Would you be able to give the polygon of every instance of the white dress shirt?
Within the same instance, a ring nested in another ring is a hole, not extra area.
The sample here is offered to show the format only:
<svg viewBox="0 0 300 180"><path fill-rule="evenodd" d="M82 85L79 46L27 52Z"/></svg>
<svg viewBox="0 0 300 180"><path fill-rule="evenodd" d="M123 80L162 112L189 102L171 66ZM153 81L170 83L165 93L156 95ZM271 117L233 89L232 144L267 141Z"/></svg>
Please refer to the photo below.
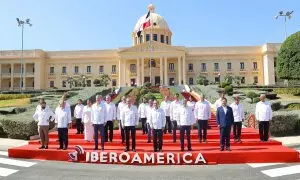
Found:
<svg viewBox="0 0 300 180"><path fill-rule="evenodd" d="M92 123L92 107L84 106L82 116L82 121L85 123Z"/></svg>
<svg viewBox="0 0 300 180"><path fill-rule="evenodd" d="M272 119L272 110L270 104L267 102L263 102L261 101L256 104L256 108L255 113L257 122L258 121L268 121Z"/></svg>
<svg viewBox="0 0 300 180"><path fill-rule="evenodd" d="M218 99L217 99L215 103L214 104L214 105L216 109L221 106L222 106L222 99L220 98Z"/></svg>
<svg viewBox="0 0 300 180"><path fill-rule="evenodd" d="M110 104L105 103L106 109L106 122L109 121L115 120L116 118L116 108L114 103L112 102L108 103Z"/></svg>
<svg viewBox="0 0 300 180"><path fill-rule="evenodd" d="M77 119L82 118L82 114L84 106L85 105L79 104L81 105L77 104L75 107L74 112L74 117Z"/></svg>
<svg viewBox="0 0 300 180"><path fill-rule="evenodd" d="M45 126L49 125L49 121L53 121L54 119L55 114L52 111L49 107L44 109L40 108L38 109L33 116L33 119L37 122L38 122L39 127L40 126ZM50 118L51 116L51 120Z"/></svg>
<svg viewBox="0 0 300 180"><path fill-rule="evenodd" d="M103 124L103 126L106 122L106 116L107 114L106 107L102 101L99 105L98 103L93 104L92 109L92 120L93 124Z"/></svg>
<svg viewBox="0 0 300 180"><path fill-rule="evenodd" d="M66 106L63 110L61 107L57 107L55 111L55 123L57 123L57 128L68 128L68 124L71 123L72 123L71 111Z"/></svg>
<svg viewBox="0 0 300 180"><path fill-rule="evenodd" d="M179 118L179 111L181 107L181 105L182 105L180 101L172 101L170 107L170 117L171 121L177 121Z"/></svg>
<svg viewBox="0 0 300 180"><path fill-rule="evenodd" d="M225 114L227 113L227 106L224 107L223 105L222 107Z"/></svg>
<svg viewBox="0 0 300 180"><path fill-rule="evenodd" d="M165 116L170 116L170 111L171 101L162 101L160 107L161 108L162 108L165 114Z"/></svg>
<svg viewBox="0 0 300 180"><path fill-rule="evenodd" d="M195 106L194 112L196 119L201 120L209 120L211 117L211 107L209 102L205 100L202 102L203 101L198 101Z"/></svg>
<svg viewBox="0 0 300 180"><path fill-rule="evenodd" d="M242 104L238 103L240 104L236 104L235 102L230 105L230 106L232 109L233 110L234 122L240 122L245 119L244 112L244 110Z"/></svg>
<svg viewBox="0 0 300 180"><path fill-rule="evenodd" d="M150 119L151 112L154 108L153 104L151 107L149 104L146 106L146 112L147 112L146 116L147 120L146 118L146 123L149 123L149 119Z"/></svg>
<svg viewBox="0 0 300 180"><path fill-rule="evenodd" d="M128 105L126 105L121 112L121 119L122 125L127 126L134 126L138 125L139 121L138 112L137 107L133 105L132 104L130 108L129 109Z"/></svg>
<svg viewBox="0 0 300 180"><path fill-rule="evenodd" d="M149 122L151 130L152 129L161 129L165 127L166 121L166 117L164 112L162 108L158 108L158 109L153 108L151 112L150 113Z"/></svg>
<svg viewBox="0 0 300 180"><path fill-rule="evenodd" d="M144 103L141 103L138 108L138 112L139 118L147 118L147 107L148 105Z"/></svg>
<svg viewBox="0 0 300 180"><path fill-rule="evenodd" d="M179 120L178 118L177 122L179 126L183 126L187 125L189 126L193 124L194 122L193 117L194 115L192 110L191 107L187 106L186 107L182 106L179 109Z"/></svg>
<svg viewBox="0 0 300 180"><path fill-rule="evenodd" d="M188 101L187 104L187 106L191 107L191 108L193 112L195 108L195 104L197 104L193 101Z"/></svg>
<svg viewBox="0 0 300 180"><path fill-rule="evenodd" d="M119 121L121 117L120 117L122 109L127 105L126 103L122 102L121 101L118 105L117 110L117 118Z"/></svg>
<svg viewBox="0 0 300 180"><path fill-rule="evenodd" d="M36 111L41 110L41 105L39 104L38 106L37 104ZM46 109L50 108L47 104L46 106L45 110Z"/></svg>

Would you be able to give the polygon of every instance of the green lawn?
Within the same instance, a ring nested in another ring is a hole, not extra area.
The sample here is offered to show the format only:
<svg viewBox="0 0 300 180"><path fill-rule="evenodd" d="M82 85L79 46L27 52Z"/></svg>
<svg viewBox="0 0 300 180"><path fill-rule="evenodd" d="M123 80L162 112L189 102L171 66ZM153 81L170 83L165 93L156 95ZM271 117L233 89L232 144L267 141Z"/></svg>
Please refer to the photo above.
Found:
<svg viewBox="0 0 300 180"><path fill-rule="evenodd" d="M18 107L26 105L30 103L30 99L29 98L26 98L22 99L14 99L4 100L0 100L0 107Z"/></svg>

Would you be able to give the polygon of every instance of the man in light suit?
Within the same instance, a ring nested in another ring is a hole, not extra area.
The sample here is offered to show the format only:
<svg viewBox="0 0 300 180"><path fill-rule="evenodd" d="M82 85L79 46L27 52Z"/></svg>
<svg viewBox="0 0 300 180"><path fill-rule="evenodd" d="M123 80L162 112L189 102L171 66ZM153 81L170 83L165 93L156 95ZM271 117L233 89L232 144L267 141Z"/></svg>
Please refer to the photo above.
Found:
<svg viewBox="0 0 300 180"><path fill-rule="evenodd" d="M234 121L233 111L231 107L227 105L227 99L225 98L223 98L221 102L222 102L222 104L221 106L217 108L216 117L217 123L220 130L220 150L223 151L224 151L224 147L226 144L226 149L227 151L231 151L230 148L230 136L231 126L233 125Z"/></svg>

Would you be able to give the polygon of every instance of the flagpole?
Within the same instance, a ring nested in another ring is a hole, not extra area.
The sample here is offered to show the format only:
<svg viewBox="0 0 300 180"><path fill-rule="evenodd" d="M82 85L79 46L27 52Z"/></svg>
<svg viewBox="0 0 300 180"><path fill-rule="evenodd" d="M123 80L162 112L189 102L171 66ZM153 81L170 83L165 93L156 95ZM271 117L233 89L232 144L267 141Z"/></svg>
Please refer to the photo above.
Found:
<svg viewBox="0 0 300 180"><path fill-rule="evenodd" d="M150 83L152 86L152 61L151 57L152 47L152 39L153 41L152 32L153 23L152 21L152 17L151 13L152 9L149 9L150 13L150 23L151 27L150 28L150 48L149 55L150 61L149 59L150 63Z"/></svg>

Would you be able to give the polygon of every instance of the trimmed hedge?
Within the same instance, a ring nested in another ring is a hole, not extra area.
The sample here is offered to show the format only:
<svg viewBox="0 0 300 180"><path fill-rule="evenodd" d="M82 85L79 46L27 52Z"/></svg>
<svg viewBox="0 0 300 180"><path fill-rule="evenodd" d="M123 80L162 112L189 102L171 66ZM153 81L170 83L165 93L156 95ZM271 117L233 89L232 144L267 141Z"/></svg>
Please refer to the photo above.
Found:
<svg viewBox="0 0 300 180"><path fill-rule="evenodd" d="M290 112L286 111L281 111L274 113L274 115L271 121L270 122L270 131L271 135L276 136L286 136L299 134L300 129L299 128L300 121L299 114L296 113L291 111Z"/></svg>
<svg viewBox="0 0 300 180"><path fill-rule="evenodd" d="M31 98L33 95L29 94L0 94L0 100L4 100L17 99Z"/></svg>
<svg viewBox="0 0 300 180"><path fill-rule="evenodd" d="M277 88L273 90L274 93L281 94L290 94L295 95L300 94L300 88Z"/></svg>
<svg viewBox="0 0 300 180"><path fill-rule="evenodd" d="M231 95L233 94L233 87L231 85L227 85L227 87L226 85L224 89L226 94Z"/></svg>
<svg viewBox="0 0 300 180"><path fill-rule="evenodd" d="M281 109L281 102L279 101L277 102L273 102L271 105L272 110L275 111L279 111L277 110Z"/></svg>
<svg viewBox="0 0 300 180"><path fill-rule="evenodd" d="M269 93L265 94L267 99L268 99L272 100L277 99L277 94L273 93Z"/></svg>

